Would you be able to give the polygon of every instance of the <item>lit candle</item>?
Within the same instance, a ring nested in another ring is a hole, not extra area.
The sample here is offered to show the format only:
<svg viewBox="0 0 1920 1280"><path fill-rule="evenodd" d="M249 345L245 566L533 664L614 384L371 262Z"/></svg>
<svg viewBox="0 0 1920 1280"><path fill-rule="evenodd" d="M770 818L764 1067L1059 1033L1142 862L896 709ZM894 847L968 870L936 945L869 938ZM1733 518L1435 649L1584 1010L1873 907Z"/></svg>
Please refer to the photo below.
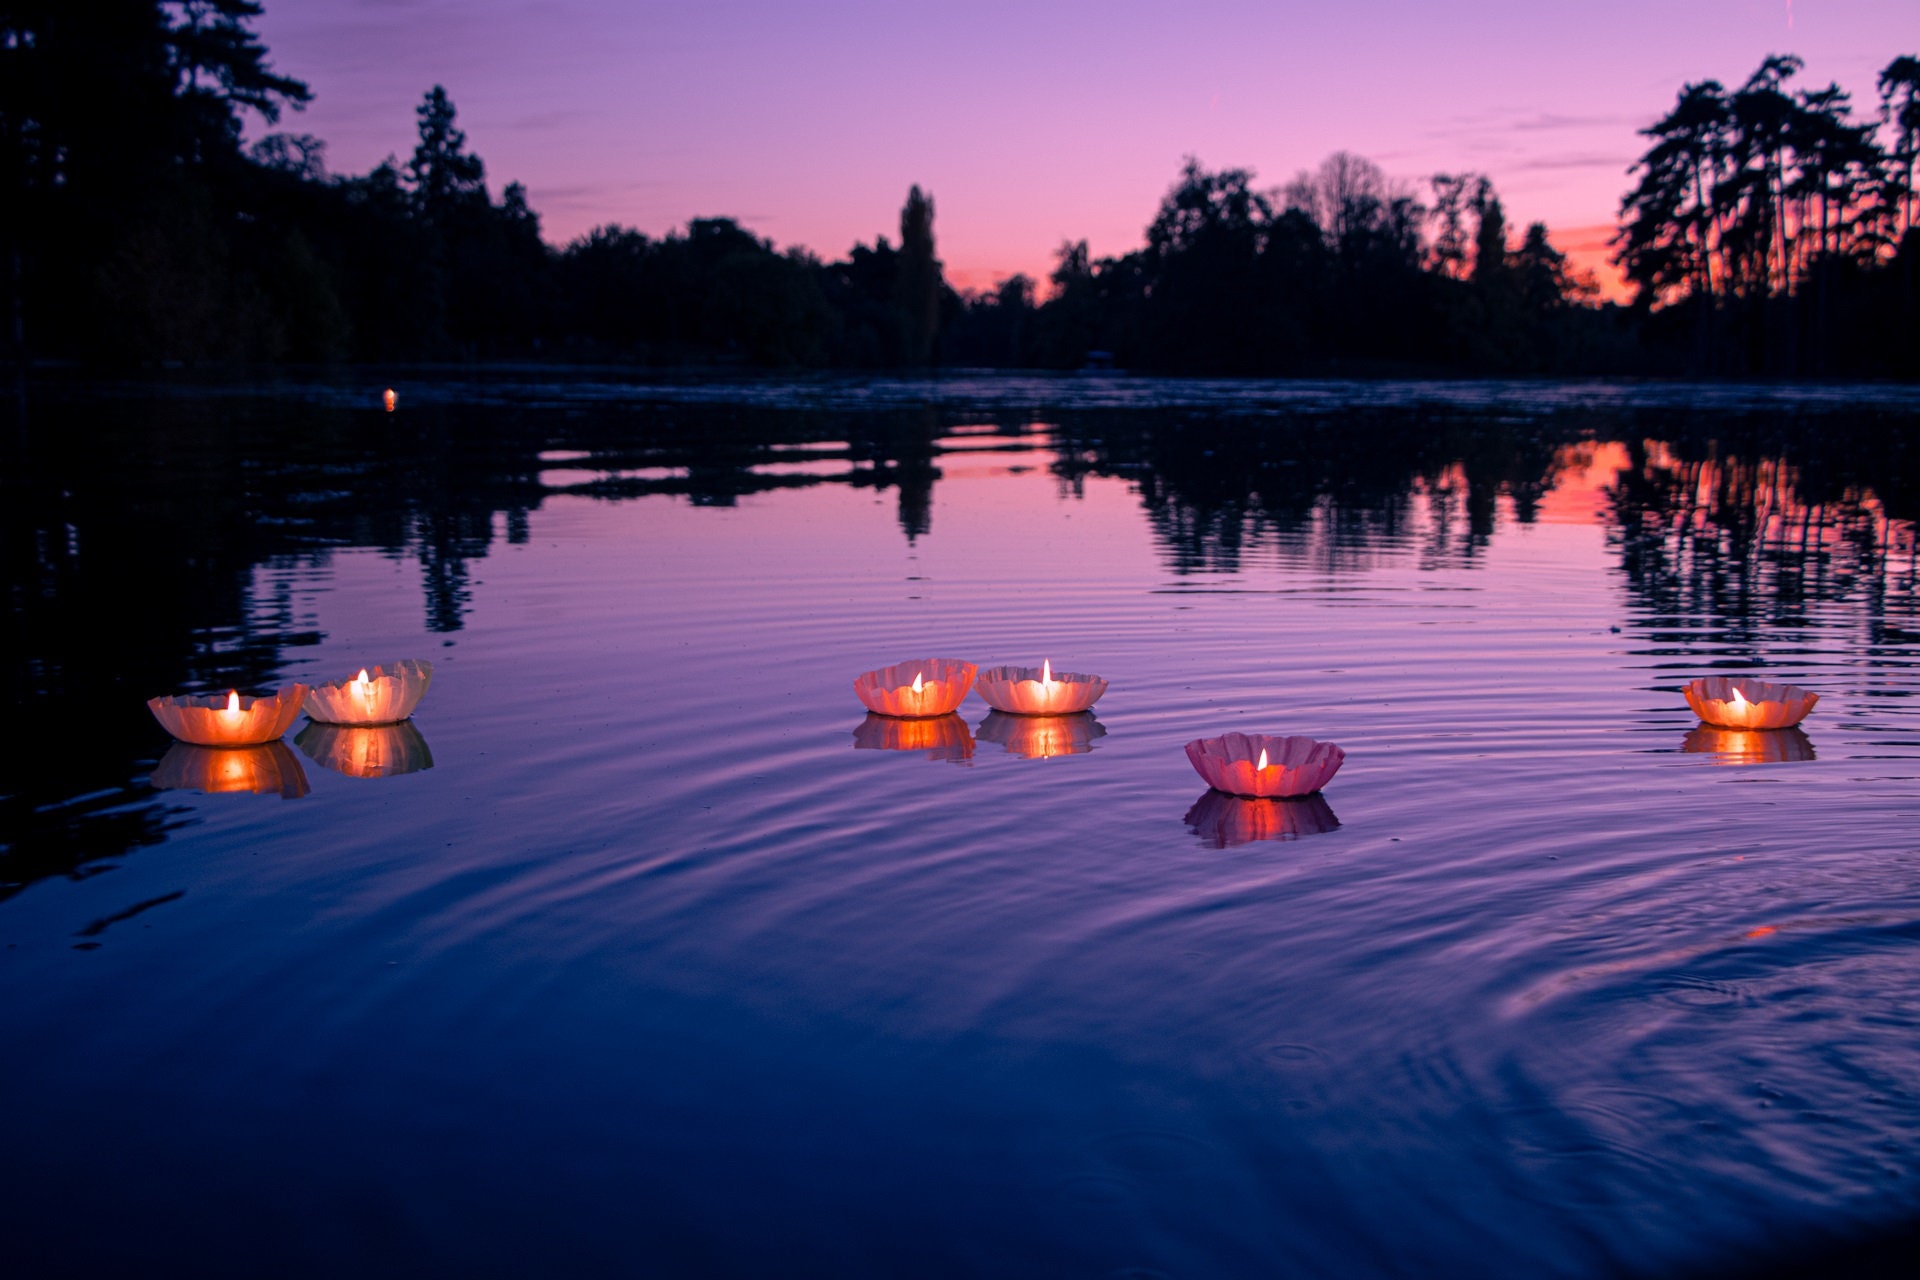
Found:
<svg viewBox="0 0 1920 1280"><path fill-rule="evenodd" d="M269 742L282 736L291 726L307 696L308 686L297 683L271 695L244 700L235 689L225 697L182 695L149 699L148 708L170 735L184 742L205 746L245 746Z"/></svg>
<svg viewBox="0 0 1920 1280"><path fill-rule="evenodd" d="M1005 665L980 672L977 688L981 697L996 710L1018 715L1065 715L1087 711L1106 691L1108 682L1097 676L1063 672L1056 676L1051 670L1050 659L1045 659L1040 670Z"/></svg>
<svg viewBox="0 0 1920 1280"><path fill-rule="evenodd" d="M1212 787L1229 794L1252 797L1297 797L1317 792L1337 772L1344 760L1344 751L1335 744L1300 736L1229 734L1220 737L1197 739L1186 745L1186 754L1196 770Z"/></svg>
<svg viewBox="0 0 1920 1280"><path fill-rule="evenodd" d="M384 667L362 668L354 679L316 685L308 699L307 714L315 721L332 724L377 725L397 723L411 716L430 686L434 668L429 661L406 659Z"/></svg>
<svg viewBox="0 0 1920 1280"><path fill-rule="evenodd" d="M397 402L397 397L396 392L390 388L385 390L383 400L385 411L391 413L395 411Z"/></svg>
<svg viewBox="0 0 1920 1280"><path fill-rule="evenodd" d="M917 662L906 662L864 673L854 680L855 694L868 709L878 714L897 717L924 717L945 715L956 710L973 686L976 670L973 664L957 660L933 658Z"/></svg>

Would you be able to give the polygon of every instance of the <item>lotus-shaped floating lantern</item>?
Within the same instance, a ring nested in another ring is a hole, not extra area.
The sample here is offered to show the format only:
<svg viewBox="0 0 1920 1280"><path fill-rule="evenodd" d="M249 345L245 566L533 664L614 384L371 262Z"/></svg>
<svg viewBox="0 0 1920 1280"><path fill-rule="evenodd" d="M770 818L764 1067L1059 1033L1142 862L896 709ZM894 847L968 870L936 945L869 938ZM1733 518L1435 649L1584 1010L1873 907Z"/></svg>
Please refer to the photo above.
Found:
<svg viewBox="0 0 1920 1280"><path fill-rule="evenodd" d="M877 714L899 718L914 718L940 716L955 712L974 684L976 665L958 660L933 658L901 663L861 674L854 682L855 693L866 707Z"/></svg>
<svg viewBox="0 0 1920 1280"><path fill-rule="evenodd" d="M925 751L929 759L963 762L971 758L975 748L973 735L963 719L953 712L943 716L903 718L870 713L854 731L855 748L897 751Z"/></svg>
<svg viewBox="0 0 1920 1280"><path fill-rule="evenodd" d="M1317 791L1337 772L1344 760L1344 751L1335 744L1320 742L1305 736L1251 735L1234 732L1219 737L1197 739L1187 744L1185 750L1196 771L1215 789L1233 795L1261 798L1305 796Z"/></svg>
<svg viewBox="0 0 1920 1280"><path fill-rule="evenodd" d="M1705 724L1728 729L1770 730L1795 726L1812 710L1820 696L1792 684L1777 684L1749 677L1710 676L1690 682L1683 691L1688 704Z"/></svg>
<svg viewBox="0 0 1920 1280"><path fill-rule="evenodd" d="M1044 716L1007 713L997 710L990 713L978 727L978 738L1003 746L1010 753L1027 758L1046 758L1091 752L1093 740L1106 735L1107 729L1090 713Z"/></svg>
<svg viewBox="0 0 1920 1280"><path fill-rule="evenodd" d="M1185 823L1205 844L1218 850L1261 841L1286 841L1336 830L1340 824L1327 800L1318 793L1294 799L1250 799L1210 789L1199 798L1186 814Z"/></svg>
<svg viewBox="0 0 1920 1280"><path fill-rule="evenodd" d="M206 747L175 741L161 758L149 779L155 789L178 789L214 793L277 793L286 799L307 796L310 786L299 760L284 742L275 740L261 745L238 747Z"/></svg>
<svg viewBox="0 0 1920 1280"><path fill-rule="evenodd" d="M311 719L330 724L371 726L396 723L409 718L427 691L434 671L431 662L407 659L382 667L363 668L355 678L315 685L308 696L306 711Z"/></svg>
<svg viewBox="0 0 1920 1280"><path fill-rule="evenodd" d="M234 691L224 695L185 695L151 698L146 705L165 730L177 740L201 746L247 746L270 742L282 736L297 717L309 691L308 686L295 683L273 694L246 698Z"/></svg>
<svg viewBox="0 0 1920 1280"><path fill-rule="evenodd" d="M375 726L350 726L310 721L292 740L313 761L335 771L358 779L395 776L433 768L433 760L426 739L412 722Z"/></svg>
<svg viewBox="0 0 1920 1280"><path fill-rule="evenodd" d="M1740 730L1701 725L1688 732L1681 748L1686 753L1713 754L1719 764L1756 764L1806 761L1815 759L1814 747L1806 733L1798 727L1774 730Z"/></svg>
<svg viewBox="0 0 1920 1280"><path fill-rule="evenodd" d="M1065 715L1087 711L1107 689L1107 682L1098 676L1051 672L1050 660L1044 660L1041 670L1005 665L980 671L976 690L996 711L1018 715Z"/></svg>

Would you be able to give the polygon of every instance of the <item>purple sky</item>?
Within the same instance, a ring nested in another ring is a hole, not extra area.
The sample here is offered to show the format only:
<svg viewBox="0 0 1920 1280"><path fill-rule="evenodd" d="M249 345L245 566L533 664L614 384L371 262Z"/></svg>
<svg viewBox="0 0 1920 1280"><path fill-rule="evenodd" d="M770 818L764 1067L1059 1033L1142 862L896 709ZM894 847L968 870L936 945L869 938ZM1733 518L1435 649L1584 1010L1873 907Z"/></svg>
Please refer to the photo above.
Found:
<svg viewBox="0 0 1920 1280"><path fill-rule="evenodd" d="M1803 85L1839 80L1861 113L1875 106L1874 76L1895 54L1920 51L1920 11L1914 0L1483 0L1317 4L1223 0L915 4L908 0L691 0L675 4L610 0L270 0L258 26L278 69L310 83L317 101L279 126L324 137L334 172L361 172L414 144L414 105L434 82L446 85L495 194L509 180L525 182L549 240L559 244L605 221L659 235L697 216L732 215L760 235L838 258L856 241L897 235L898 211L912 182L935 195L937 246L954 284L979 288L1018 270L1044 277L1062 240L1088 238L1096 257L1133 249L1187 153L1211 168L1252 167L1261 185L1276 185L1341 148L1372 158L1392 176L1420 182L1433 172L1472 169L1493 176L1515 226L1544 219L1559 242L1591 260L1642 146L1634 131L1665 111L1685 80L1741 81L1771 51L1804 56Z"/></svg>

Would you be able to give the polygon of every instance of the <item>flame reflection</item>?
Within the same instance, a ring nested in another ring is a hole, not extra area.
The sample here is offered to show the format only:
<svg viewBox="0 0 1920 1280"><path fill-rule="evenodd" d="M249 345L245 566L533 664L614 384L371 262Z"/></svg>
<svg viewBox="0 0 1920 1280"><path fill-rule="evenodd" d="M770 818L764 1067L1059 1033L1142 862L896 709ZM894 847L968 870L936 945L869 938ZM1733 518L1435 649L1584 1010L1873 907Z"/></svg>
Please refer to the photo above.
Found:
<svg viewBox="0 0 1920 1280"><path fill-rule="evenodd" d="M301 763L284 742L277 739L264 744L239 747L207 747L175 741L163 755L150 776L150 784L157 789L193 790L209 794L246 792L260 794L277 793L288 800L308 795L310 786Z"/></svg>
<svg viewBox="0 0 1920 1280"><path fill-rule="evenodd" d="M957 713L921 718L898 718L870 712L853 731L855 748L897 751L925 751L928 759L962 763L970 761L976 747L971 730Z"/></svg>
<svg viewBox="0 0 1920 1280"><path fill-rule="evenodd" d="M1816 758L1814 746L1805 731L1796 726L1772 730L1728 729L1702 724L1686 733L1681 749L1686 753L1709 754L1716 757L1716 763L1731 765L1810 761Z"/></svg>
<svg viewBox="0 0 1920 1280"><path fill-rule="evenodd" d="M427 743L417 726L411 720L376 726L353 726L311 721L294 737L294 742L310 759L334 771L356 778L390 777L433 768L433 759Z"/></svg>
<svg viewBox="0 0 1920 1280"><path fill-rule="evenodd" d="M1091 752L1094 740L1106 735L1108 731L1090 712L1045 716L1014 714L994 710L979 724L977 733L980 740L997 744L1013 754L1027 758L1047 758Z"/></svg>
<svg viewBox="0 0 1920 1280"><path fill-rule="evenodd" d="M1341 826L1331 806L1319 792L1293 799L1263 799L1245 798L1210 789L1195 802L1184 817L1187 825L1209 848L1224 849L1260 841L1285 841L1330 832Z"/></svg>

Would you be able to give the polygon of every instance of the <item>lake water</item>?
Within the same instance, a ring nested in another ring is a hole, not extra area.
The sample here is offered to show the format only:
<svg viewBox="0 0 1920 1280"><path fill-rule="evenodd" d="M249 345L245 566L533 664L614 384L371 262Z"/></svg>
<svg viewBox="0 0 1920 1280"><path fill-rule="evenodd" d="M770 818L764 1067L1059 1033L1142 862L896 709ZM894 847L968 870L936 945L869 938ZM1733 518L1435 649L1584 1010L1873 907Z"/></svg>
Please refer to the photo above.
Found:
<svg viewBox="0 0 1920 1280"><path fill-rule="evenodd" d="M21 1274L488 1275L1575 1276L1735 1272L1913 1221L1920 1202L1920 394L1910 389L1157 382L1117 378L619 384L526 373L467 380L356 382L36 389L12 406L3 480L11 762L0 787L0 1233ZM311 728L243 760L171 749L145 698L329 680L405 656L436 664L411 730L357 743ZM1035 727L969 701L958 720L918 729L866 718L850 687L861 670L931 655L1100 673L1112 686L1089 720ZM1305 734L1341 743L1348 761L1316 800L1262 805L1207 792L1181 745L1230 730ZM1823 695L1802 731L1745 739L1700 729L1678 692L1693 676L1746 670Z"/></svg>

